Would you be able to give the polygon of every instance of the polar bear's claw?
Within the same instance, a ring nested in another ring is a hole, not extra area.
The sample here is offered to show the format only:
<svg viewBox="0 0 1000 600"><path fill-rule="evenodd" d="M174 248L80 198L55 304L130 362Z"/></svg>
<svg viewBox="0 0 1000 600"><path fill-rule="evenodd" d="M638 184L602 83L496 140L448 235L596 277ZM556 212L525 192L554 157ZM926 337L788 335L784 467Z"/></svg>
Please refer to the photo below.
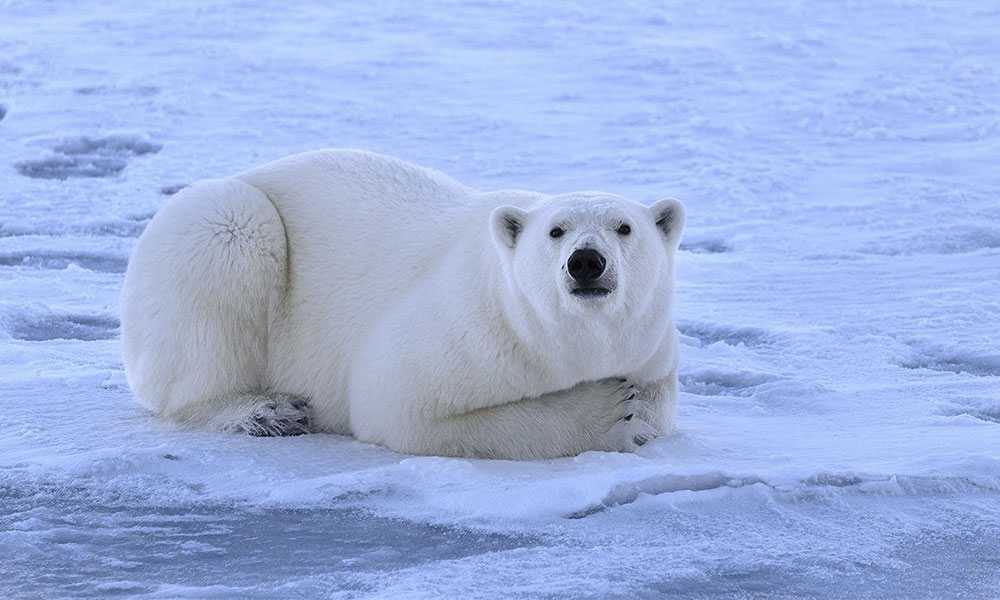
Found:
<svg viewBox="0 0 1000 600"><path fill-rule="evenodd" d="M594 449L607 451L628 452L634 449L631 439L641 431L636 428L639 420L635 405L637 394L636 387L631 381L621 378L614 378L595 383L594 393L610 394L610 398L605 395L603 400L596 396L594 409L606 411L604 415L598 417L600 425ZM598 408L603 405L604 409Z"/></svg>
<svg viewBox="0 0 1000 600"><path fill-rule="evenodd" d="M648 409L641 400L636 385L626 379L616 378L605 382L612 384L612 398L616 398L612 406L608 428L599 438L597 448L610 451L630 452L645 444L655 436L655 429L649 422L647 413Z"/></svg>

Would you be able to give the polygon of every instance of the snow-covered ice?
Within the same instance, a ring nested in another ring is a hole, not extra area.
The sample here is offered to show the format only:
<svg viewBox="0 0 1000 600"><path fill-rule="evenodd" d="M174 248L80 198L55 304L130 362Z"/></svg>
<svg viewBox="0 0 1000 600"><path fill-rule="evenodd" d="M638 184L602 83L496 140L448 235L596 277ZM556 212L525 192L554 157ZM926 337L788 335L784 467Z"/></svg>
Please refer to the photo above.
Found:
<svg viewBox="0 0 1000 600"><path fill-rule="evenodd" d="M348 3L179 0L166 3L4 0L0 13L0 595L18 597L941 597L1000 598L1000 36L1000 9L994 1L797 2L536 2L513 0ZM404 456L335 435L261 439L180 429L152 418L129 395L119 355L117 297L133 241L169 195L193 180L233 173L287 154L327 146L358 146L430 166L481 189L516 187L552 192L598 188L649 202L668 194L685 200L690 218L678 266L678 319L683 338L679 431L630 455L593 453L547 462L515 463Z"/></svg>

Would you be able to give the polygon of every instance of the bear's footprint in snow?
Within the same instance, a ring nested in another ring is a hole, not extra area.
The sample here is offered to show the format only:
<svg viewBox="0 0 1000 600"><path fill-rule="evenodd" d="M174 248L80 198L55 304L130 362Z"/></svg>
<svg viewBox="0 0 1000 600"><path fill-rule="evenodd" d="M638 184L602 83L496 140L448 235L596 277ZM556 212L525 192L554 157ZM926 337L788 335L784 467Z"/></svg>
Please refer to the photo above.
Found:
<svg viewBox="0 0 1000 600"><path fill-rule="evenodd" d="M64 180L71 177L111 177L123 171L133 157L159 152L161 144L151 141L145 135L123 133L97 137L81 136L64 139L51 148L55 154L37 159L23 161L15 165L21 174L36 179L51 179Z"/></svg>

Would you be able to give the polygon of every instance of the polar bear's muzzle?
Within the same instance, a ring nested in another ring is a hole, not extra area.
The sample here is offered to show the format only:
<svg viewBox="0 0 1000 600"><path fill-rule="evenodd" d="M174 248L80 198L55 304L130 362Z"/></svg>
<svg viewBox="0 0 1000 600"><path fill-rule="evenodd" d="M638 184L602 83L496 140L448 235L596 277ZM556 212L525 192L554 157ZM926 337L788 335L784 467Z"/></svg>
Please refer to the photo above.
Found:
<svg viewBox="0 0 1000 600"><path fill-rule="evenodd" d="M607 259L597 250L592 248L582 248L574 251L569 258L566 265L567 271L572 280L570 292L575 296L586 298L599 298L609 295L614 289L615 285L612 279L606 276Z"/></svg>

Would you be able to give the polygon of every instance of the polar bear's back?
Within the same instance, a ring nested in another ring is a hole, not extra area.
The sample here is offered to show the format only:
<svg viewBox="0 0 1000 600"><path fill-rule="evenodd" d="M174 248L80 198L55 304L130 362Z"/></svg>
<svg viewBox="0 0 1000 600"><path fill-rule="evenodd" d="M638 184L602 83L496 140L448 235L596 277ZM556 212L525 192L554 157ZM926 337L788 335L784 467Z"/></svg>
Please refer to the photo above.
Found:
<svg viewBox="0 0 1000 600"><path fill-rule="evenodd" d="M269 350L268 377L274 386L312 398L319 426L329 430L347 429L346 387L353 355L385 311L432 273L463 240L482 236L492 205L483 195L437 172L384 156L355 150L323 150L288 157L236 176L264 192L275 206L284 224L288 250L288 284L283 305L278 311Z"/></svg>
<svg viewBox="0 0 1000 600"><path fill-rule="evenodd" d="M490 210L479 193L439 173L386 156L355 150L323 150L291 156L237 176L265 193L276 208L284 223L289 251L290 287L305 286L315 292L321 287L335 288L338 296L348 295L352 306L367 296L387 300L397 292L407 289L446 254L451 251L469 228L486 226L481 216Z"/></svg>
<svg viewBox="0 0 1000 600"><path fill-rule="evenodd" d="M384 230L391 228L393 223L415 222L427 227L436 223L442 228L453 229L459 221L473 209L477 192L440 173L390 157L358 150L330 149L303 153L275 161L236 176L263 191L286 218L319 218L319 222L303 223L307 231L315 226L342 227L338 232L343 235L362 234L365 228L379 226ZM424 235L420 244L425 246L428 238ZM337 222L337 218L350 219L350 222Z"/></svg>

